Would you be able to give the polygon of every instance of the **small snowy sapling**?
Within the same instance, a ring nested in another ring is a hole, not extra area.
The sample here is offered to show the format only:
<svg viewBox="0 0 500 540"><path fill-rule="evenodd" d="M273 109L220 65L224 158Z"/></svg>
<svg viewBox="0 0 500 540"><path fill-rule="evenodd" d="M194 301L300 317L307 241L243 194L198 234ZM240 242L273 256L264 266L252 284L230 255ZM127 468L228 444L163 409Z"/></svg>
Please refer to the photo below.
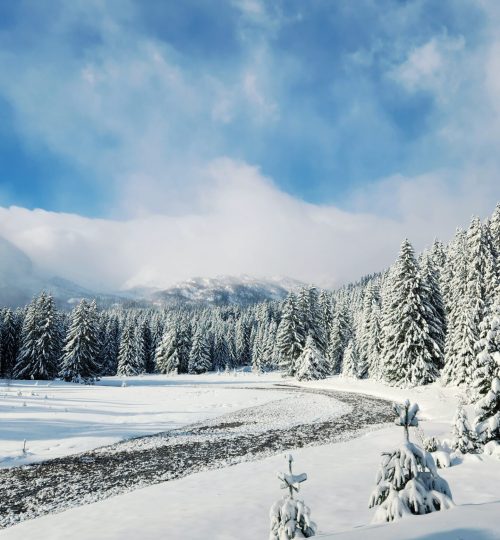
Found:
<svg viewBox="0 0 500 540"><path fill-rule="evenodd" d="M424 514L453 507L450 490L447 482L438 475L433 456L409 440L409 428L418 426L417 414L419 410L417 403L412 405L407 399L402 405L394 404L393 408L397 416L395 424L404 428L404 443L393 451L383 453L383 459L376 479L377 485L372 494L369 503L369 507L378 507L374 517L374 522L384 522L397 520L406 516Z"/></svg>
<svg viewBox="0 0 500 540"><path fill-rule="evenodd" d="M453 436L452 445L453 450L458 451L463 454L476 452L477 446L477 438L475 433L471 428L468 421L467 416L462 404L459 404L454 418L454 422L452 432Z"/></svg>
<svg viewBox="0 0 500 540"><path fill-rule="evenodd" d="M293 459L291 455L288 455L289 473L279 473L278 477L281 481L281 489L289 489L289 494L273 504L270 511L271 529L269 540L291 540L297 538L308 538L314 536L316 532L316 524L310 520L310 509L300 500L294 499L294 492L299 492L299 485L307 479L307 475L303 473L295 476L292 471L292 465Z"/></svg>

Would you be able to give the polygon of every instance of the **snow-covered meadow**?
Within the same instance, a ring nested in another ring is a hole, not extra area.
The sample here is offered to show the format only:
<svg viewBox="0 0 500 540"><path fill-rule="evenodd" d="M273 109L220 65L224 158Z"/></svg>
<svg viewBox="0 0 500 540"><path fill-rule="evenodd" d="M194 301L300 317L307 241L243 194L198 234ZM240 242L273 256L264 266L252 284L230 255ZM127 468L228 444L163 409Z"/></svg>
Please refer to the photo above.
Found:
<svg viewBox="0 0 500 540"><path fill-rule="evenodd" d="M147 375L127 378L115 377L105 377L94 385L85 385L54 381L14 381L0 380L0 414L2 428L0 432L0 468L26 464L80 452L129 438L152 434L215 417L219 415L283 398L283 392L265 391L247 388L242 392L241 387L266 386L282 379L278 374L230 373L210 373L202 377L190 375L177 376ZM26 439L26 452L22 451Z"/></svg>
<svg viewBox="0 0 500 540"><path fill-rule="evenodd" d="M276 473L287 468L282 454L221 469L201 472L184 478L141 489L89 505L25 522L0 532L0 538L20 540L33 537L55 540L71 537L77 540L131 540L137 538L154 540L166 536L182 540L259 540L267 537L269 530L268 512L272 503L282 495ZM402 437L402 428L391 426L368 432L353 440L293 451L296 471L309 474L299 496L311 507L312 518L318 523L320 537L355 540L368 539L438 539L491 540L500 538L497 515L500 508L500 461L494 457L469 455L449 469L440 469L440 474L449 482L457 508L448 511L410 518L386 525L369 526L374 511L368 509L368 498L373 487L381 452L397 446ZM116 410L133 411L140 418L149 416L147 410L141 414L141 407L148 403L162 404L163 417L154 421L176 425L276 399L271 384L284 382L278 375L257 376L250 373L238 373L237 377L224 375L205 375L196 377L147 377L129 380L127 388L121 388L121 379L107 379L99 386L82 388L82 392L95 392L110 417ZM460 393L456 390L435 384L408 390L395 389L372 381L333 377L325 380L301 384L305 386L363 393L400 401L406 398L418 402L421 408L421 427L426 434L444 439L450 436L451 424ZM127 428L132 435L154 428L154 423L135 419L116 436L125 437ZM177 387L190 394L181 400L176 392ZM136 401L127 406L127 399L133 400L134 383L137 392ZM118 398L118 392L130 393L127 398ZM257 390L264 385L269 387L268 391ZM61 400L72 396L61 393ZM99 434L94 433L96 444Z"/></svg>

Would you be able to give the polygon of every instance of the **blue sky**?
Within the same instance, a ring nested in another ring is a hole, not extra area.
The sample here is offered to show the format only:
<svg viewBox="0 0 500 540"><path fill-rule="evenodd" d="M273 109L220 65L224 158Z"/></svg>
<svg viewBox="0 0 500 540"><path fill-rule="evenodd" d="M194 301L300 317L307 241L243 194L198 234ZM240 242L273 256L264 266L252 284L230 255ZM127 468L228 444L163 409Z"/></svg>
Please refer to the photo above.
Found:
<svg viewBox="0 0 500 540"><path fill-rule="evenodd" d="M0 45L5 63L0 89L1 203L106 217L113 212L123 178L142 167L123 131L137 129L136 137L143 137L148 122L156 122L154 104L143 102L161 98L157 111L163 118L163 132L146 135L166 162L150 173L161 177L160 183L176 185L182 163L227 156L256 165L282 189L308 201L345 204L346 196L356 188L394 174L419 174L458 159L455 148L438 137L450 104L440 103L433 86L405 87L394 74L412 52L433 40L455 59L482 46L488 37L488 16L476 1L296 1L276 2L205 0L129 2L26 2L2 2L0 8ZM110 124L86 113L78 99L55 99L51 92L59 84L70 92L84 92L84 70L105 73L90 98L102 101L98 115L106 113L106 103L124 101L111 114L123 116ZM150 63L152 54L159 54L192 94L187 101L182 90L154 74L154 67L142 67L143 80L133 80L121 63ZM104 80L112 66L121 71L113 82ZM20 90L7 79L17 79L33 88ZM119 171L103 164L107 160L123 162ZM26 105L28 98L37 105Z"/></svg>
<svg viewBox="0 0 500 540"><path fill-rule="evenodd" d="M280 0L207 0L159 1L112 0L32 1L0 2L0 211L0 232L48 268L50 260L61 262L53 250L90 249L90 232L100 222L108 238L116 220L127 225L160 216L184 239L180 249L190 254L172 280L191 274L249 272L293 274L293 244L272 264L265 231L300 229L336 247L365 240L367 254L376 228L380 254L339 269L334 256L318 263L319 271L308 273L306 263L293 277L339 281L388 264L402 236L411 236L419 249L440 235L447 239L456 225L466 225L472 214L489 215L500 196L498 185L500 128L500 43L496 34L500 21L500 6L493 0ZM219 264L195 265L198 230L212 230L218 239L230 226L254 248L249 262L227 251L218 255ZM165 273L165 260L136 271L137 282ZM262 208L281 219L247 238L249 229L260 230ZM66 273L84 279L71 265ZM316 257L318 245L313 242L310 257ZM131 277L121 276L118 283L129 282ZM254 260L265 261L253 270Z"/></svg>

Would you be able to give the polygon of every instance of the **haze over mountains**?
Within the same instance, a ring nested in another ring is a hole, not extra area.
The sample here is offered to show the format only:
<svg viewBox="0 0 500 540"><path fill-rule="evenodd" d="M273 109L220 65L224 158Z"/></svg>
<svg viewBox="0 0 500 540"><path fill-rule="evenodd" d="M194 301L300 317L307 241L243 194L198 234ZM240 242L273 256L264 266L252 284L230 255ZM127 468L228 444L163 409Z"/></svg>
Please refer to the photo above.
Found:
<svg viewBox="0 0 500 540"><path fill-rule="evenodd" d="M43 290L49 291L60 308L70 309L82 298L96 298L101 306L136 304L145 306L152 305L160 306L178 304L206 304L221 305L232 304L245 305L268 300L278 300L283 298L292 290L299 288L304 283L288 278L274 278L260 279L247 276L220 276L212 278L195 277L166 288L136 287L121 291L92 291L60 276L47 275L36 267L33 262L23 251L0 235L0 306L17 307L26 305L34 295Z"/></svg>

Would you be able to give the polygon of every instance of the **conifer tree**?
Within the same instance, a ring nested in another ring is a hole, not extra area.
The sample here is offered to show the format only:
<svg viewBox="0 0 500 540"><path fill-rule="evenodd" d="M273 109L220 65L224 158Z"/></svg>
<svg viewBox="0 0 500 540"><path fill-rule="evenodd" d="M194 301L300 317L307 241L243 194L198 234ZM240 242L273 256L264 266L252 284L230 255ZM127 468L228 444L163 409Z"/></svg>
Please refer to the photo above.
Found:
<svg viewBox="0 0 500 540"><path fill-rule="evenodd" d="M316 524L310 520L310 509L305 505L303 501L295 499L293 494L298 492L300 484L307 480L307 475L303 473L299 475L294 475L292 469L293 458L289 454L288 459L289 469L288 473L281 473L277 475L281 482L281 489L288 489L289 494L273 504L270 510L271 529L270 533L269 540L292 540L298 538L307 538L315 536L317 528Z"/></svg>
<svg viewBox="0 0 500 540"><path fill-rule="evenodd" d="M492 381L495 376L500 376L500 303L496 302L491 308L489 312L479 326L480 335L484 336L477 341L475 349L477 353L475 359L470 368L470 375L471 383L476 401L481 398L490 390Z"/></svg>
<svg viewBox="0 0 500 540"><path fill-rule="evenodd" d="M62 340L60 320L54 304L53 297L42 292L37 302L38 318L39 330L38 341L36 345L37 351L37 359L38 367L35 371L38 375L32 378L40 378L51 379L55 378L58 373L58 364L62 350Z"/></svg>
<svg viewBox="0 0 500 540"><path fill-rule="evenodd" d="M60 377L69 382L88 383L93 383L97 378L99 371L99 367L96 361L98 353L98 342L96 324L96 315L94 306L83 299L73 311L71 315L71 319L63 350L60 369Z"/></svg>
<svg viewBox="0 0 500 540"><path fill-rule="evenodd" d="M206 335L206 331L200 324L194 333L189 359L189 373L198 374L211 370L212 366L212 362L210 356L210 348Z"/></svg>
<svg viewBox="0 0 500 540"><path fill-rule="evenodd" d="M301 336L303 331L298 312L294 295L290 294L284 302L281 321L278 327L276 341L276 350L279 364L285 371L287 375L294 376L296 369L296 362L302 351Z"/></svg>
<svg viewBox="0 0 500 540"><path fill-rule="evenodd" d="M219 370L223 370L227 367L229 368L233 367L233 360L228 343L228 330L227 325L218 323L220 324L215 328L213 346L213 351L212 353L214 369Z"/></svg>
<svg viewBox="0 0 500 540"><path fill-rule="evenodd" d="M491 441L500 441L500 378L496 377L492 380L489 392L481 399L476 404L476 416L474 424L480 443L485 444Z"/></svg>
<svg viewBox="0 0 500 540"><path fill-rule="evenodd" d="M21 346L14 371L15 378L22 379L50 380L56 376L58 367L57 365L60 354L60 342L61 338L59 321L52 298L43 291L38 298L33 299L27 310L21 337Z"/></svg>
<svg viewBox="0 0 500 540"><path fill-rule="evenodd" d="M156 351L155 358L156 368L159 373L167 374L170 373L177 373L180 365L180 355L179 351L180 347L180 335L178 326L174 323L171 323L168 327Z"/></svg>
<svg viewBox="0 0 500 540"><path fill-rule="evenodd" d="M238 365L247 365L250 363L251 359L250 334L249 327L244 320L243 317L240 317L236 325L236 332L235 341L237 361Z"/></svg>
<svg viewBox="0 0 500 540"><path fill-rule="evenodd" d="M1 352L0 350L1 364L0 377L8 377L12 376L17 354L18 354L19 342L18 333L19 333L17 321L11 309L6 309L3 315L1 327Z"/></svg>
<svg viewBox="0 0 500 540"><path fill-rule="evenodd" d="M464 454L474 452L476 449L476 437L475 433L471 428L468 421L466 413L462 405L460 404L457 409L453 422L452 439L452 448Z"/></svg>
<svg viewBox="0 0 500 540"><path fill-rule="evenodd" d="M352 335L352 331L349 319L347 307L344 302L339 302L336 307L332 326L330 330L329 341L327 352L327 356L330 367L330 373L335 374L340 374L342 367L342 362L345 349Z"/></svg>
<svg viewBox="0 0 500 540"><path fill-rule="evenodd" d="M359 378L359 366L361 361L357 345L355 339L351 338L349 341L344 353L342 365L342 376L344 377Z"/></svg>
<svg viewBox="0 0 500 540"><path fill-rule="evenodd" d="M23 378L31 378L31 373L35 374L36 368L36 364L37 346L39 334L38 314L37 309L37 300L35 297L27 307L23 323L21 334L21 343L18 355L14 369L14 377L18 379Z"/></svg>
<svg viewBox="0 0 500 540"><path fill-rule="evenodd" d="M378 302L374 302L371 313L370 335L368 343L368 356L370 360L368 367L368 377L378 380L382 378L381 354L382 350L381 310L380 306Z"/></svg>
<svg viewBox="0 0 500 540"><path fill-rule="evenodd" d="M430 310L428 303L428 295L422 283L419 270L411 244L406 239L401 246L399 258L389 278L390 293L383 323L385 340L384 347L384 376L388 383L396 386L407 387L429 383L435 380L438 374L438 367L441 361L441 354L439 346L434 340L427 321Z"/></svg>
<svg viewBox="0 0 500 540"><path fill-rule="evenodd" d="M134 376L140 374L143 368L142 359L140 356L140 352L138 349L138 341L136 338L135 326L133 322L127 322L121 334L118 361L117 374L121 376Z"/></svg>
<svg viewBox="0 0 500 540"><path fill-rule="evenodd" d="M139 343L139 354L143 368L143 371L147 373L154 373L155 365L154 357L156 352L153 348L153 344L152 335L148 319L144 319L140 324L137 335Z"/></svg>
<svg viewBox="0 0 500 540"><path fill-rule="evenodd" d="M432 455L409 440L409 428L418 426L417 414L419 409L417 404L411 405L407 399L402 405L394 404L393 408L397 416L396 424L404 428L404 443L394 450L382 454L383 458L377 477L377 485L370 498L369 507L377 507L373 522L384 522L393 521L411 515L419 515L447 509L453 506L450 489L446 481L439 476Z"/></svg>
<svg viewBox="0 0 500 540"><path fill-rule="evenodd" d="M497 271L499 265L498 258L500 255L500 202L498 202L493 213L489 222L490 235L492 240L492 244L495 252L495 256L497 259Z"/></svg>
<svg viewBox="0 0 500 540"><path fill-rule="evenodd" d="M102 358L101 371L102 375L112 376L117 374L120 334L119 322L116 316L111 316L107 321L105 331L105 336L104 343L102 347Z"/></svg>
<svg viewBox="0 0 500 540"><path fill-rule="evenodd" d="M303 351L297 362L297 369L296 376L299 381L306 380L311 380L324 379L328 374L327 360L318 349L316 340L310 335L308 337Z"/></svg>
<svg viewBox="0 0 500 540"><path fill-rule="evenodd" d="M446 362L442 373L442 377L445 384L452 385L469 385L472 381L471 365L473 367L476 354L475 348L478 340L478 330L474 313L474 309L468 296L464 295L461 299L457 301L457 306L454 313L455 321L454 320L455 328L448 331L453 334L449 341L446 352Z"/></svg>
<svg viewBox="0 0 500 540"><path fill-rule="evenodd" d="M425 317L429 328L429 334L435 345L435 354L438 367L442 368L444 364L444 356L446 325L446 317L439 281L438 273L430 253L424 253L422 257L420 266L425 298L425 304L427 308Z"/></svg>
<svg viewBox="0 0 500 540"><path fill-rule="evenodd" d="M179 328L179 337L178 335L179 343L179 366L178 371L180 374L184 373L188 373L189 370L190 354L192 346L192 329L191 325L189 321L186 317L181 317L178 322Z"/></svg>

